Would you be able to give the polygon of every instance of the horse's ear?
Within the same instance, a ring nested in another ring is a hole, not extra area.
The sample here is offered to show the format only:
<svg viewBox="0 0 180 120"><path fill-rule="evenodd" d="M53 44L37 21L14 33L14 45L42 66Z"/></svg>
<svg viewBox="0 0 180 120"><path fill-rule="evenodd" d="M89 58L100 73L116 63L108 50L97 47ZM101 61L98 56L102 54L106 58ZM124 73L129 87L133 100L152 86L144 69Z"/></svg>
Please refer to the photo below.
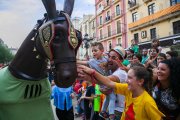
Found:
<svg viewBox="0 0 180 120"><path fill-rule="evenodd" d="M65 0L64 4L64 8L63 11L66 12L70 17L71 15L73 10L74 4L74 0Z"/></svg>
<svg viewBox="0 0 180 120"><path fill-rule="evenodd" d="M42 0L42 1L44 5L48 15L48 19L53 19L57 17L56 6L55 0Z"/></svg>

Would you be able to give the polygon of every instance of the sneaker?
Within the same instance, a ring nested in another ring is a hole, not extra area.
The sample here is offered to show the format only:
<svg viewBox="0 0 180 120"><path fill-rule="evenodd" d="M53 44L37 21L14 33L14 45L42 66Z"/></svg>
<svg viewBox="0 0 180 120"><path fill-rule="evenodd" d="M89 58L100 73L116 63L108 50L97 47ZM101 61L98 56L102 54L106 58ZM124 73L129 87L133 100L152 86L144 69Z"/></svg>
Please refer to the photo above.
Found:
<svg viewBox="0 0 180 120"><path fill-rule="evenodd" d="M101 112L100 111L99 116L105 119L109 118L109 116L107 112Z"/></svg>
<svg viewBox="0 0 180 120"><path fill-rule="evenodd" d="M114 114L110 114L109 116L109 120L115 120L115 115Z"/></svg>

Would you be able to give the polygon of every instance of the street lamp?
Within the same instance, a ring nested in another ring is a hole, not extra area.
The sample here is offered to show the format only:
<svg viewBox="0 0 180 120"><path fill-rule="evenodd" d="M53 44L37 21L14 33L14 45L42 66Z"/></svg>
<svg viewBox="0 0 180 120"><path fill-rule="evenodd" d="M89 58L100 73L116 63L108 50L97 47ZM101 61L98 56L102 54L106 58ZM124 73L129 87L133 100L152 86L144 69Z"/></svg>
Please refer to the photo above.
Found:
<svg viewBox="0 0 180 120"><path fill-rule="evenodd" d="M87 33L84 35L83 41L84 43L84 47L86 48L86 52L85 55L87 59L88 57L88 48L90 47L90 43L89 45L90 41L94 40L92 39L90 39Z"/></svg>

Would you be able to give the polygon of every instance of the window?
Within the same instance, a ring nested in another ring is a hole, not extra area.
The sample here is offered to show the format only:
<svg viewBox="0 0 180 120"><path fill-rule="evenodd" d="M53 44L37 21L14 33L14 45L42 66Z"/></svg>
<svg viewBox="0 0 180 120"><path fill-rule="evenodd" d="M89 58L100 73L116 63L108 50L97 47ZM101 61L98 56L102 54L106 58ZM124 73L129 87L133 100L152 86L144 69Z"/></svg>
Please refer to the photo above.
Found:
<svg viewBox="0 0 180 120"><path fill-rule="evenodd" d="M116 7L116 16L120 15L120 8L118 4Z"/></svg>
<svg viewBox="0 0 180 120"><path fill-rule="evenodd" d="M102 39L103 38L102 33L102 28L100 31L100 39Z"/></svg>
<svg viewBox="0 0 180 120"><path fill-rule="evenodd" d="M95 38L96 37L94 32L93 34L93 38Z"/></svg>
<svg viewBox="0 0 180 120"><path fill-rule="evenodd" d="M152 28L151 30L150 28L150 35L151 39L155 39L156 37L156 28Z"/></svg>
<svg viewBox="0 0 180 120"><path fill-rule="evenodd" d="M180 19L179 21L173 22L173 33L176 34L180 33Z"/></svg>
<svg viewBox="0 0 180 120"><path fill-rule="evenodd" d="M142 31L141 34L141 38L143 39L147 37L147 32L146 31Z"/></svg>
<svg viewBox="0 0 180 120"><path fill-rule="evenodd" d="M117 46L121 46L121 42L122 44L121 38L117 38Z"/></svg>
<svg viewBox="0 0 180 120"><path fill-rule="evenodd" d="M110 19L110 11L107 11L106 21L109 21Z"/></svg>
<svg viewBox="0 0 180 120"><path fill-rule="evenodd" d="M107 5L109 5L109 0L106 0Z"/></svg>
<svg viewBox="0 0 180 120"><path fill-rule="evenodd" d="M102 17L101 15L99 21L100 19L100 25L102 25Z"/></svg>
<svg viewBox="0 0 180 120"><path fill-rule="evenodd" d="M178 3L180 3L180 0L170 0L170 5L172 6Z"/></svg>
<svg viewBox="0 0 180 120"><path fill-rule="evenodd" d="M148 13L149 15L154 14L155 10L155 3L154 3L148 6Z"/></svg>
<svg viewBox="0 0 180 120"><path fill-rule="evenodd" d="M137 16L138 16L137 12L136 12L132 14L132 20L133 22L137 21Z"/></svg>
<svg viewBox="0 0 180 120"><path fill-rule="evenodd" d="M99 4L99 8L101 8L101 4Z"/></svg>
<svg viewBox="0 0 180 120"><path fill-rule="evenodd" d="M87 33L87 23L85 26L85 33Z"/></svg>
<svg viewBox="0 0 180 120"><path fill-rule="evenodd" d="M112 49L112 45L111 41L108 41L108 50L107 51L111 50Z"/></svg>
<svg viewBox="0 0 180 120"><path fill-rule="evenodd" d="M95 28L95 21L93 21L92 24L92 28Z"/></svg>
<svg viewBox="0 0 180 120"><path fill-rule="evenodd" d="M120 20L118 21L117 22L117 33L121 33L121 24Z"/></svg>
<svg viewBox="0 0 180 120"><path fill-rule="evenodd" d="M137 44L139 41L139 37L138 33L135 33L134 35L134 39L136 42Z"/></svg>
<svg viewBox="0 0 180 120"><path fill-rule="evenodd" d="M109 26L107 27L108 31L108 37L112 36L111 35L111 26Z"/></svg>

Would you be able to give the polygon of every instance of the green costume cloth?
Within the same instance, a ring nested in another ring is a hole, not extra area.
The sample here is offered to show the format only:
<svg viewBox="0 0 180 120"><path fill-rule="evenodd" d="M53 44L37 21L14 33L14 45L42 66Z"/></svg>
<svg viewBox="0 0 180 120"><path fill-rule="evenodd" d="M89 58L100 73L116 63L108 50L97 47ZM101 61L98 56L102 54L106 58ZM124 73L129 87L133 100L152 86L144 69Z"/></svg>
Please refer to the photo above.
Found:
<svg viewBox="0 0 180 120"><path fill-rule="evenodd" d="M50 100L51 90L50 84L48 80L47 79L43 79L39 81L30 81L19 79L16 78L12 76L7 67L5 68L0 70L0 120L54 120L54 118Z"/></svg>
<svg viewBox="0 0 180 120"><path fill-rule="evenodd" d="M122 63L123 65L128 66L130 64L129 60L125 59L124 60Z"/></svg>
<svg viewBox="0 0 180 120"><path fill-rule="evenodd" d="M101 105L100 107L101 101L101 96L100 98L101 93L99 89L99 85L96 84L95 87L95 95L99 95L95 98L94 99L94 111L95 111L99 112L100 110Z"/></svg>
<svg viewBox="0 0 180 120"><path fill-rule="evenodd" d="M139 46L138 45L134 45L132 48L132 49L134 52L134 54L138 54L139 52Z"/></svg>

